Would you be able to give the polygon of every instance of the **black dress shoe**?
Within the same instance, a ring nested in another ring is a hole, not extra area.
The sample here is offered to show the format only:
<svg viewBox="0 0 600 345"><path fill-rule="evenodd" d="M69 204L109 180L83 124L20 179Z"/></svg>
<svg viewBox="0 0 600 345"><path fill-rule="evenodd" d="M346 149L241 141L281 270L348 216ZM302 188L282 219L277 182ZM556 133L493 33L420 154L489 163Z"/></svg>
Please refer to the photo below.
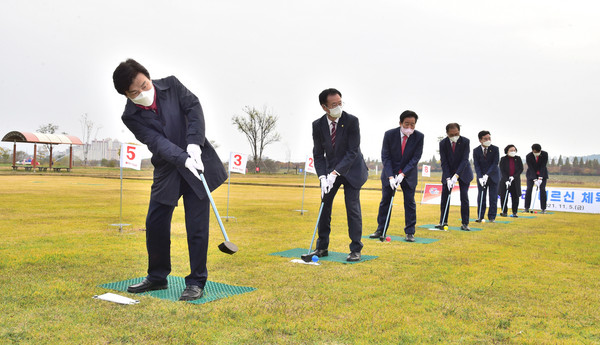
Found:
<svg viewBox="0 0 600 345"><path fill-rule="evenodd" d="M191 301L199 299L203 296L203 289L196 285L187 285L185 289L181 295L179 299L181 301Z"/></svg>
<svg viewBox="0 0 600 345"><path fill-rule="evenodd" d="M148 291L159 290L163 290L168 288L168 284L167 282L159 283L149 281L147 278L144 278L142 282L137 284L132 285L127 288L127 291L131 293L140 293Z"/></svg>
<svg viewBox="0 0 600 345"><path fill-rule="evenodd" d="M508 217L507 213L501 213L500 216L503 217Z"/></svg>
<svg viewBox="0 0 600 345"><path fill-rule="evenodd" d="M410 242L415 242L415 239L413 234L407 234L405 240L405 241Z"/></svg>
<svg viewBox="0 0 600 345"><path fill-rule="evenodd" d="M311 258L314 254L315 255L318 257L324 257L328 256L328 250L326 249L316 249L316 250L308 254Z"/></svg>
<svg viewBox="0 0 600 345"><path fill-rule="evenodd" d="M471 230L468 225L469 224L465 224L461 225L461 230L466 231L471 231Z"/></svg>
<svg viewBox="0 0 600 345"><path fill-rule="evenodd" d="M373 234L369 235L369 238L373 238L371 239L377 238L377 239L381 237L382 237L383 233L382 231L375 231Z"/></svg>
<svg viewBox="0 0 600 345"><path fill-rule="evenodd" d="M518 218L518 214L516 213L515 212L512 216L512 217L517 218Z"/></svg>
<svg viewBox="0 0 600 345"><path fill-rule="evenodd" d="M346 261L353 262L360 261L361 257L361 253L359 252L351 252L347 257Z"/></svg>
<svg viewBox="0 0 600 345"><path fill-rule="evenodd" d="M489 223L495 223L495 219L491 219L490 218Z"/></svg>

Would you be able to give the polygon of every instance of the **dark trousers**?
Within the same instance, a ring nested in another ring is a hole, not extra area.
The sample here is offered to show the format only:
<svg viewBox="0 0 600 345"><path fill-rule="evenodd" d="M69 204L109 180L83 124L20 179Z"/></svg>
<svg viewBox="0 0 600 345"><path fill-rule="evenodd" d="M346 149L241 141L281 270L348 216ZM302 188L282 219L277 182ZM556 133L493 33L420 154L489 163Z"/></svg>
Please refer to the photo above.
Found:
<svg viewBox="0 0 600 345"><path fill-rule="evenodd" d="M469 225L469 211L470 211L468 195L469 183L465 182L461 182L460 179L458 182L460 191L461 213L462 224ZM449 197L450 192L447 187L447 183L442 183L442 192L441 201L440 208L441 206L440 224L448 223L448 215L450 212L450 205L448 205L448 209L446 213L445 218L443 219L447 201Z"/></svg>
<svg viewBox="0 0 600 345"><path fill-rule="evenodd" d="M547 196L545 188L546 184L546 179L543 179L541 184L539 188L539 198L540 202L541 210L546 210ZM533 180L528 179L527 182L527 187L525 199L525 209L529 209L531 205L531 201L532 193L534 189L534 184Z"/></svg>
<svg viewBox="0 0 600 345"><path fill-rule="evenodd" d="M331 231L331 214L333 201L337 192L342 184L344 185L344 193L347 217L348 229L348 233L351 241L349 248L351 252L361 252L363 245L361 241L362 231L362 219L360 201L360 190L353 187L348 183L343 176L338 176L333 187L329 193L324 195L323 200L324 205L318 227L318 232L317 249L327 249L329 245L329 235Z"/></svg>
<svg viewBox="0 0 600 345"><path fill-rule="evenodd" d="M488 220L495 220L497 213L498 189L498 184L488 179L488 182L485 188L480 185L478 180L478 199L477 201L478 205L478 209L477 218L482 220L485 216L486 208L487 208L486 201L486 197L489 193L489 203Z"/></svg>
<svg viewBox="0 0 600 345"><path fill-rule="evenodd" d="M405 181L403 181L400 188L396 191L396 198L399 192L403 194L404 204L404 208L405 226L404 230L405 234L415 234L416 214L415 189L410 187ZM377 232L388 232L384 229L388 214L392 196L394 191L390 188L389 181L382 181L382 198L380 203L378 215L377 219L378 223ZM391 215L387 225L388 229L391 222Z"/></svg>
<svg viewBox="0 0 600 345"><path fill-rule="evenodd" d="M508 191L510 194L512 206L512 213L517 215L520 199L521 190L517 190L517 184L512 184L507 190L505 183L501 182L499 191L502 208L502 213L507 213L507 202L508 196L506 192Z"/></svg>
<svg viewBox="0 0 600 345"><path fill-rule="evenodd" d="M206 266L209 235L209 227L210 205L209 198L199 199L183 178L179 195L183 195L188 248L190 264L190 274L184 278L187 285L196 285L203 289L207 279L207 270ZM148 279L153 282L165 282L171 271L170 246L170 233L172 216L175 206L162 204L151 200L146 221L146 241L148 256Z"/></svg>

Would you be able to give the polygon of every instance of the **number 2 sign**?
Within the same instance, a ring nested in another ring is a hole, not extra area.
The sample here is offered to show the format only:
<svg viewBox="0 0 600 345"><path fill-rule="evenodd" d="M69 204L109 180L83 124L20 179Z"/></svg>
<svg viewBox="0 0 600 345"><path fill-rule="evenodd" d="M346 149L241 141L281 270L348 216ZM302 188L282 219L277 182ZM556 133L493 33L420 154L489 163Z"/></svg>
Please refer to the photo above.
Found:
<svg viewBox="0 0 600 345"><path fill-rule="evenodd" d="M234 152L230 152L229 167L229 171L232 172L236 172L238 173L245 174L248 156L247 154L240 153Z"/></svg>
<svg viewBox="0 0 600 345"><path fill-rule="evenodd" d="M316 170L314 165L314 161L313 157L309 156L308 155L306 161L305 166L305 170L307 173L311 173L316 174Z"/></svg>

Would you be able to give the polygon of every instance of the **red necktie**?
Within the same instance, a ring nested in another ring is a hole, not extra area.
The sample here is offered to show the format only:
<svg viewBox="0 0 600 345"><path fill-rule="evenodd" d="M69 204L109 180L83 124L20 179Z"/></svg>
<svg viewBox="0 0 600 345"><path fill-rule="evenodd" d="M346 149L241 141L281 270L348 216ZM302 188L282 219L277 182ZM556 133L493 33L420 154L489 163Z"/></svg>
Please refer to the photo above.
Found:
<svg viewBox="0 0 600 345"><path fill-rule="evenodd" d="M405 150L406 143L408 136L404 135L403 138L401 146L401 151L403 155L404 152L404 148Z"/></svg>
<svg viewBox="0 0 600 345"><path fill-rule="evenodd" d="M486 148L484 148L484 157L487 157L487 153L488 149Z"/></svg>
<svg viewBox="0 0 600 345"><path fill-rule="evenodd" d="M331 124L332 128L331 135L331 142L333 147L335 147L336 133L336 122L332 121Z"/></svg>
<svg viewBox="0 0 600 345"><path fill-rule="evenodd" d="M454 142L452 142L452 151L454 152L455 151L455 147L456 143Z"/></svg>

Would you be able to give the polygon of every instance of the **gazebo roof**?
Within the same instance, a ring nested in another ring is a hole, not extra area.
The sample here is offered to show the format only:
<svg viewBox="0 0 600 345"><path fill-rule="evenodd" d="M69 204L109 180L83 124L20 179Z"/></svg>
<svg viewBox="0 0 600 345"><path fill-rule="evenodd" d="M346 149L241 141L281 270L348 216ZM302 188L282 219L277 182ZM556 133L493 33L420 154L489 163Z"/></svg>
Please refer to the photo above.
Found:
<svg viewBox="0 0 600 345"><path fill-rule="evenodd" d="M2 139L2 141L9 142L25 142L29 143L52 144L63 144L80 145L84 145L78 137L69 135L57 134L36 133L16 131L11 131L5 135Z"/></svg>

